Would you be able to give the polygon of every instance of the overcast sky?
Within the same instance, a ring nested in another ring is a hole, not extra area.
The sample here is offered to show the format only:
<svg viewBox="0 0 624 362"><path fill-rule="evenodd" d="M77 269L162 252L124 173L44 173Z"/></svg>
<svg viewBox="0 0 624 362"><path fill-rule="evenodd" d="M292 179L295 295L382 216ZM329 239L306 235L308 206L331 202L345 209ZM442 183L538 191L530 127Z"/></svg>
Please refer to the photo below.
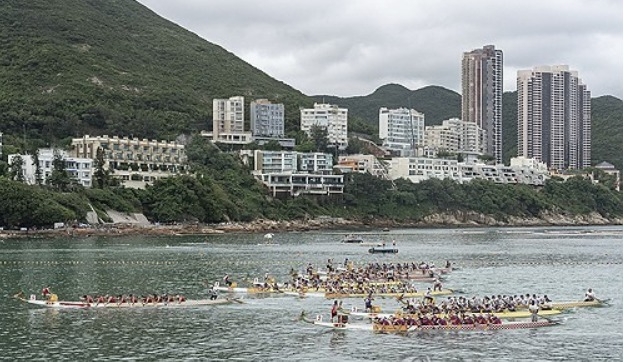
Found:
<svg viewBox="0 0 624 362"><path fill-rule="evenodd" d="M612 95L622 99L623 77L623 15L622 0L338 0L264 0L137 0L159 15L224 48L271 76L309 95L329 94L346 97L370 94L382 84L397 83L414 90L430 85L439 85L461 93L461 61L462 53L491 44L504 52L504 91L515 91L517 70L530 69L536 66L566 64L576 71L594 96Z"/></svg>

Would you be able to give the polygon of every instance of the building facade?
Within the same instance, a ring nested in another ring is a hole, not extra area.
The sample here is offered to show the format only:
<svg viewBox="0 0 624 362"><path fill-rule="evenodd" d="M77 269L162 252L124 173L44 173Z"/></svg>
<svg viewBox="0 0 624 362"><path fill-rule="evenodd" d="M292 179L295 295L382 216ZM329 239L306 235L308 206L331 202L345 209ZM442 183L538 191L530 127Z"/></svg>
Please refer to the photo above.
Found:
<svg viewBox="0 0 624 362"><path fill-rule="evenodd" d="M187 172L188 168L184 145L173 142L139 139L125 137L121 138L117 137L99 136L93 137L86 135L80 138L73 139L70 154L75 157L96 159L98 147L103 150L104 162L104 167L112 172L111 175L119 180L124 186L132 188L143 188L157 179Z"/></svg>
<svg viewBox="0 0 624 362"><path fill-rule="evenodd" d="M250 121L251 131L254 137L258 136L265 137L279 138L284 136L284 104L274 104L266 99L258 99L250 102Z"/></svg>
<svg viewBox="0 0 624 362"><path fill-rule="evenodd" d="M395 151L400 154L406 154L425 144L425 118L424 114L412 109L403 108L393 109L382 107L379 111L379 137L383 142L383 146L391 151Z"/></svg>
<svg viewBox="0 0 624 362"><path fill-rule="evenodd" d="M244 96L235 96L228 99L213 99L213 129L212 133L208 132L202 132L202 136L211 137L213 142L217 142L231 144L246 144L252 142L252 137L251 132L245 132L244 127Z"/></svg>
<svg viewBox="0 0 624 362"><path fill-rule="evenodd" d="M443 121L441 125L427 126L425 133L426 134L425 141L426 146L430 149L444 150L449 152L467 155L474 155L476 156L484 154L484 139L485 135L483 130L476 123L464 121L456 118L453 118Z"/></svg>
<svg viewBox="0 0 624 362"><path fill-rule="evenodd" d="M502 164L492 165L470 162L460 162L450 159L419 157L404 157L400 158L393 158L389 163L389 175L392 180L403 178L415 183L434 178L439 179L450 179L462 184L477 179L481 179L503 184L516 184L520 183L538 186L543 185L550 176L545 165L537 161L529 162L521 160L516 162L513 158L510 167Z"/></svg>
<svg viewBox="0 0 624 362"><path fill-rule="evenodd" d="M71 178L81 185L88 188L92 186L93 166L93 160L88 158L71 157L64 150L43 149L39 149L37 158L41 181L42 184L47 184L47 181L54 169L53 165L56 154L60 155L64 162L65 170ZM37 184L37 166L35 163L35 157L31 155L21 155L13 154L8 156L8 162L11 166L18 155L22 160L21 172L25 183L32 185Z"/></svg>
<svg viewBox="0 0 624 362"><path fill-rule="evenodd" d="M591 93L581 81L577 71L571 71L567 65L535 67L531 70L519 70L517 78L518 100L518 156L529 158L534 158L547 164L550 169L562 170L569 169L582 169L591 165Z"/></svg>
<svg viewBox="0 0 624 362"><path fill-rule="evenodd" d="M484 130L484 152L494 157L497 163L502 163L502 107L503 85L503 52L492 45L488 45L481 48L463 54L462 63L462 120L475 123Z"/></svg>
<svg viewBox="0 0 624 362"><path fill-rule="evenodd" d="M348 143L348 129L347 124L348 110L345 108L341 108L336 105L323 104L315 103L313 108L300 109L300 114L301 130L310 135L313 126L317 126L327 130L328 144L337 146L341 150L347 149Z"/></svg>

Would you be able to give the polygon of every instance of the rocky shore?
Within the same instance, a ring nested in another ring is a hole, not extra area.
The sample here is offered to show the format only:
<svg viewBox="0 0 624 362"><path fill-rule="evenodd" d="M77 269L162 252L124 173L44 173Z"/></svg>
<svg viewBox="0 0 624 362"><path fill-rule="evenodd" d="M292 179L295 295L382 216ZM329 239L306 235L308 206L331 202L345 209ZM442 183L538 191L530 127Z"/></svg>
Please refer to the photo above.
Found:
<svg viewBox="0 0 624 362"><path fill-rule="evenodd" d="M109 225L97 227L79 228L68 228L52 230L20 231L5 230L0 232L0 238L39 237L84 237L97 235L108 236L137 235L200 235L227 233L296 232L315 230L380 230L394 228L430 228L434 227L447 228L478 227L580 226L601 225L622 225L622 218L608 219L597 213L582 215L565 215L548 213L532 218L524 217L508 216L503 220L487 215L470 212L450 212L429 215L419 221L404 221L377 219L372 217L365 220L352 220L340 218L320 217L314 219L302 220L281 221L260 219L249 222L233 222L207 225L197 224L155 225Z"/></svg>

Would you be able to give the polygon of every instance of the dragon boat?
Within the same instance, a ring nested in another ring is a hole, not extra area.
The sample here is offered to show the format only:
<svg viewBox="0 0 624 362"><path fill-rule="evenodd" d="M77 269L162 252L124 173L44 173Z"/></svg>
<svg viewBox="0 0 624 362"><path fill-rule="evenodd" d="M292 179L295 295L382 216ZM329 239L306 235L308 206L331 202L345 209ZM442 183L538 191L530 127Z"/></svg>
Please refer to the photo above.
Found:
<svg viewBox="0 0 624 362"><path fill-rule="evenodd" d="M271 294L269 293L280 294L284 292L279 289L276 289L272 287L264 287L263 285L254 282L253 286L249 287L238 287L236 283L234 283L230 286L220 286L219 282L215 282L212 287L212 290L217 291L230 293L249 294Z"/></svg>
<svg viewBox="0 0 624 362"><path fill-rule="evenodd" d="M540 308L546 309L546 308L550 309L559 310L571 309L581 307L601 307L610 305L611 299L606 299L596 300L598 299L591 301L579 301L557 302L552 302L549 306L545 308L540 305ZM516 307L519 309L525 309L529 307L524 305Z"/></svg>
<svg viewBox="0 0 624 362"><path fill-rule="evenodd" d="M336 321L323 321L322 316L317 315L316 319L308 319L303 311L299 318L302 321L316 326L338 330L345 330L349 329L358 330L370 331L378 333L402 333L438 330L455 331L475 331L498 330L523 329L552 326L560 324L558 321L548 320L544 320L533 322L528 322L524 321L518 322L503 322L499 324L466 324L454 325L450 324L444 325L429 325L419 326L397 325L387 325L379 323L366 324L362 323L351 323L346 315L339 315Z"/></svg>
<svg viewBox="0 0 624 362"><path fill-rule="evenodd" d="M81 301L64 301L54 298L47 300L37 299L36 295L32 294L29 298L24 298L22 294L18 293L13 297L19 300L26 303L48 308L65 309L120 308L179 308L198 307L229 304L236 303L243 303L241 300L233 298L189 300L169 302L154 302L144 303L140 302L134 303L130 303L126 302L122 303L92 303Z"/></svg>
<svg viewBox="0 0 624 362"><path fill-rule="evenodd" d="M355 317L360 317L372 319L375 318L388 318L395 316L418 318L418 314L408 314L402 311L391 313L372 312L358 311L356 307L349 312L344 312ZM497 317L501 319L510 320L529 318L533 315L527 310L522 310L520 311L513 311L486 313ZM562 310L541 310L538 312L538 316L547 317L554 316L562 313ZM467 315L478 315L479 313L466 312ZM441 317L445 314L435 314L439 317Z"/></svg>
<svg viewBox="0 0 624 362"><path fill-rule="evenodd" d="M374 297L383 297L406 298L410 298L423 297L426 295L426 291L419 291L415 292L391 292L381 293L373 292L372 295ZM331 299L354 298L364 298L368 296L368 293L326 293L324 298ZM457 292L452 289L443 289L438 291L432 291L430 296L445 295L449 295Z"/></svg>

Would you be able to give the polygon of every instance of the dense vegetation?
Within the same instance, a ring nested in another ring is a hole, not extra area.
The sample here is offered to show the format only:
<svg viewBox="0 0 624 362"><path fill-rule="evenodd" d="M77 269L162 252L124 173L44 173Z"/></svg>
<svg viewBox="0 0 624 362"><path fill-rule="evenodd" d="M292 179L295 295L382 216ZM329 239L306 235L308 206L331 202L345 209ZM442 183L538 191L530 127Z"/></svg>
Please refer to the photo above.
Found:
<svg viewBox="0 0 624 362"><path fill-rule="evenodd" d="M260 71L225 50L163 19L133 0L5 0L0 2L0 130L4 133L3 162L7 154L53 145L66 145L71 137L106 134L170 140L212 128L212 99L244 94L247 103L255 98L266 98L285 104L287 136L297 138L300 150L315 150L323 146L299 133L299 107L308 107L320 97L309 97ZM96 170L95 189L85 189L72 183L62 170L56 170L49 185L27 186L15 179L5 162L0 163L0 226L15 227L48 226L57 221L83 221L92 206L106 222L105 210L144 212L152 221L167 222L179 221L218 222L231 220L248 221L258 218L289 219L328 215L358 218L378 217L416 221L431 213L452 210L473 210L503 218L507 215L536 215L545 210L566 213L584 213L596 211L608 217L621 216L621 194L580 179L569 183L551 182L541 191L525 186L495 185L482 182L461 185L448 181L432 180L418 184L398 181L395 188L387 182L364 175L349 175L343 198L335 199L302 197L282 200L269 198L264 189L235 156L222 152L197 137L186 147L194 174L161 180L145 190L130 190L118 187L100 170ZM378 107L411 107L425 113L427 125L438 124L444 119L460 116L460 96L453 91L434 86L412 91L398 84L379 87L372 95L350 98L324 97L325 101L350 108L349 130L376 139ZM594 99L594 159L609 161L622 168L622 101L611 96ZM508 105L516 96L505 93L504 140L506 159L515 145L515 106ZM354 141L348 150L358 152Z"/></svg>
<svg viewBox="0 0 624 362"><path fill-rule="evenodd" d="M71 192L63 192L52 186L28 186L5 177L0 178L0 226L15 227L50 226L55 222L83 221L92 205L100 217L106 221L105 211L110 209L128 212L142 212L153 222L191 222L214 223L225 221L249 221L259 218L278 220L304 219L322 215L351 218L366 221L373 218L415 223L430 214L452 211L483 213L505 222L510 215L521 217L538 217L545 212L576 215L597 212L607 218L617 218L622 216L622 202L621 193L579 177L567 181L551 180L540 190L527 185L498 185L483 180L460 185L450 180L433 179L416 184L398 179L395 184L366 174L346 174L345 194L338 198L306 197L275 199L267 197L262 185L256 181L235 156L222 152L201 137L195 137L188 146L188 154L195 176L186 175L159 180L145 190L133 190L111 186L89 189L74 187Z"/></svg>

